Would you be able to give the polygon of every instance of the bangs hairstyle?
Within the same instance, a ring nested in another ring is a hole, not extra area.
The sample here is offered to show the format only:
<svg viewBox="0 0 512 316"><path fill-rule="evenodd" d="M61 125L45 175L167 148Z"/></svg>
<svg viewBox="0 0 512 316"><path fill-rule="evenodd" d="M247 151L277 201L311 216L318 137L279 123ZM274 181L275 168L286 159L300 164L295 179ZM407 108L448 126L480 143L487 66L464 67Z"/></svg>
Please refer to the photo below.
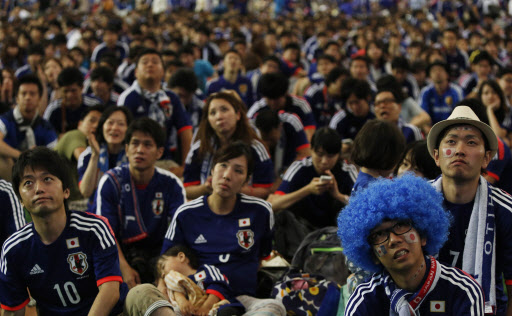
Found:
<svg viewBox="0 0 512 316"><path fill-rule="evenodd" d="M45 170L52 175L58 178L62 183L62 187L63 191L70 188L71 181L69 176L70 172L68 169L66 161L55 151L43 146L40 146L33 149L22 152L12 169L12 180L13 188L18 198L21 199L19 191L19 186L24 175L25 170L27 167L33 169L41 169Z"/></svg>
<svg viewBox="0 0 512 316"><path fill-rule="evenodd" d="M361 167L380 170L388 170L392 169L397 165L405 147L405 139L402 133L395 124L381 120L374 119L366 122L355 138L351 158L354 163Z"/></svg>
<svg viewBox="0 0 512 316"><path fill-rule="evenodd" d="M211 126L208 119L209 117L209 108L213 100L220 99L227 101L232 106L236 113L240 113L240 118L237 123L235 131L232 137L233 140L241 140L247 144L251 144L253 140L260 140L253 128L250 124L247 115L246 107L242 101L230 93L221 91L210 95L206 100L203 109L203 114L198 128L196 137L200 142L200 146L197 157L198 161L202 161L206 154L214 152L216 147L220 144L220 142L215 132ZM212 136L214 141L212 144Z"/></svg>
<svg viewBox="0 0 512 316"><path fill-rule="evenodd" d="M314 151L322 149L329 154L337 154L341 153L341 138L338 133L334 130L328 127L322 127L316 131L312 137L311 142L311 147Z"/></svg>
<svg viewBox="0 0 512 316"><path fill-rule="evenodd" d="M405 149L398 165L395 170L396 175L400 166L408 154L412 168L417 170L422 173L425 178L431 180L436 179L441 173L440 168L435 164L435 160L431 157L428 151L427 140L420 140L408 144Z"/></svg>
<svg viewBox="0 0 512 316"><path fill-rule="evenodd" d="M405 176L393 179L379 179L373 182L365 189L353 195L350 199L349 203L342 211L338 217L338 235L341 240L344 254L358 267L375 273L382 269L382 265L375 262L375 257L372 247L368 241L369 232L386 220L412 220L413 226L418 232L422 238L426 238L426 244L423 248L424 255L435 255L448 238L451 217L442 207L443 198L441 193L436 191L428 182L421 178L411 175L403 175Z"/></svg>
<svg viewBox="0 0 512 316"><path fill-rule="evenodd" d="M123 113L124 113L126 120L127 126L129 126L133 120L133 116L130 110L123 106L119 106L114 105L107 107L103 112L98 123L95 134L97 142L101 145L106 143L106 141L103 134L103 126L110 116L115 112L119 111Z"/></svg>
<svg viewBox="0 0 512 316"><path fill-rule="evenodd" d="M218 163L227 161L231 159L237 158L243 156L247 159L247 179L249 179L253 172L254 167L254 163L252 155L252 151L250 146L241 141L235 141L222 147L216 151L213 157L213 162L212 166L214 166Z"/></svg>
<svg viewBox="0 0 512 316"><path fill-rule="evenodd" d="M155 142L157 147L160 148L165 146L166 137L166 133L162 126L152 119L148 117L142 117L133 121L129 126L126 133L125 138L125 143L129 144L134 132L140 132L144 134L152 137Z"/></svg>

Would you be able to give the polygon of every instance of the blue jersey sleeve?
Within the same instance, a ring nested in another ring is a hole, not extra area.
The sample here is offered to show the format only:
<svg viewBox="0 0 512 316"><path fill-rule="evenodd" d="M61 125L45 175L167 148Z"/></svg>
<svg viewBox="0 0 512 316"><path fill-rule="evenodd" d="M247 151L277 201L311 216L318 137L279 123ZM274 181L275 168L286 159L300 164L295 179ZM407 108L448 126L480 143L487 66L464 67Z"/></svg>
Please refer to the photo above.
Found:
<svg viewBox="0 0 512 316"><path fill-rule="evenodd" d="M119 215L120 209L120 199L119 184L114 176L113 176L107 172L101 179L99 183L95 202L94 209L97 215L101 215L107 219L115 235L119 237L120 229Z"/></svg>
<svg viewBox="0 0 512 316"><path fill-rule="evenodd" d="M189 116L182 104L179 98L173 93L167 92L173 106L173 111L174 111L172 116L173 124L176 128L179 133L186 129L192 128L192 124Z"/></svg>
<svg viewBox="0 0 512 316"><path fill-rule="evenodd" d="M0 220L2 224L0 227L3 227L0 231L0 245L12 234L23 227L26 223L24 215L24 210L13 189L11 183L4 180L0 180L0 205L2 205L3 210L0 214Z"/></svg>
<svg viewBox="0 0 512 316"><path fill-rule="evenodd" d="M254 165L254 170L257 171L253 173L252 180L252 187L261 187L268 188L272 186L274 179L274 166L272 161L264 145L258 142L254 142L252 147L253 151Z"/></svg>
<svg viewBox="0 0 512 316"><path fill-rule="evenodd" d="M164 239L161 254L165 253L165 251L174 246L180 244L187 245L181 221L180 214L180 208L178 208L169 226Z"/></svg>
<svg viewBox="0 0 512 316"><path fill-rule="evenodd" d="M283 176L283 180L278 188L275 193L281 195L283 195L294 192L298 189L304 185L301 184L305 181L309 182L312 179L304 179L304 175L302 174L301 169L302 161L295 161L287 170ZM297 179L302 180L298 186Z"/></svg>
<svg viewBox="0 0 512 316"><path fill-rule="evenodd" d="M91 146L87 147L85 151L83 151L79 157L79 159L77 165L78 179L79 183L80 183L83 177L89 163L91 156Z"/></svg>
<svg viewBox="0 0 512 316"><path fill-rule="evenodd" d="M13 240L9 240L4 244L0 261L0 300L2 309L12 311L19 310L28 304L29 300L29 296L27 290L27 286L22 276L22 272L16 270L18 260L23 260L22 258L18 258L12 249L8 250L9 242Z"/></svg>
<svg viewBox="0 0 512 316"><path fill-rule="evenodd" d="M197 273L193 276L196 282L203 282L204 287L206 294L211 294L217 296L220 300L229 299L233 295L228 283L227 279L217 267L210 265L204 265L199 268ZM204 277L203 281L199 280Z"/></svg>
<svg viewBox="0 0 512 316"><path fill-rule="evenodd" d="M199 140L192 145L192 146L187 156L184 171L184 177L183 182L185 187L193 185L197 185L201 184L201 165L197 161L197 155L199 150L200 144Z"/></svg>
<svg viewBox="0 0 512 316"><path fill-rule="evenodd" d="M265 230L262 239L261 247L260 258L265 258L269 256L271 254L273 246L274 226L274 217L273 212L271 207L269 207L269 212L267 213Z"/></svg>

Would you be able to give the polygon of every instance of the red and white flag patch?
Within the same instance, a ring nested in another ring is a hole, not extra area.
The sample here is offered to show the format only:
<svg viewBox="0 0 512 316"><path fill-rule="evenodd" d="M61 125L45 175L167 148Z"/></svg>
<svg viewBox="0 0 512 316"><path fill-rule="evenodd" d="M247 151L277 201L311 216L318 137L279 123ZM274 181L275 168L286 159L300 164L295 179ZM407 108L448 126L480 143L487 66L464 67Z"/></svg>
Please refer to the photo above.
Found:
<svg viewBox="0 0 512 316"><path fill-rule="evenodd" d="M445 311L445 301L431 301L430 304L430 312L437 312L444 313Z"/></svg>
<svg viewBox="0 0 512 316"><path fill-rule="evenodd" d="M409 243L417 243L419 240L419 238L416 232L412 231L405 233L404 237L406 242Z"/></svg>
<svg viewBox="0 0 512 316"><path fill-rule="evenodd" d="M78 237L74 237L76 238L66 239L66 244L68 249L77 248L79 247L79 244Z"/></svg>
<svg viewBox="0 0 512 316"><path fill-rule="evenodd" d="M239 219L239 227L249 227L250 225L250 218L242 218L244 219Z"/></svg>
<svg viewBox="0 0 512 316"><path fill-rule="evenodd" d="M201 271L195 274L194 277L195 281L198 282L204 280L206 278L206 274L204 270L202 271Z"/></svg>

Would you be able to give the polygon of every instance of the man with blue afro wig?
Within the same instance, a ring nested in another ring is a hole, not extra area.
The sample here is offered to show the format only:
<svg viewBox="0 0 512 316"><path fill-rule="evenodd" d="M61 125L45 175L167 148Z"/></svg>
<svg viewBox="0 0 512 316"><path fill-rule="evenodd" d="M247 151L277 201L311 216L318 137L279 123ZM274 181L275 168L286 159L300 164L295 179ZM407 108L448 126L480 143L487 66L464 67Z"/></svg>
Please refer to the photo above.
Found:
<svg viewBox="0 0 512 316"><path fill-rule="evenodd" d="M451 218L442 206L443 197L424 179L410 175L395 179L380 179L369 185L368 188L351 197L348 205L343 209L338 218L338 232L346 257L357 266L372 272L377 272L369 281L358 286L347 304L345 315L428 315L432 313L443 312L449 315L484 315L484 298L481 288L473 278L459 269L446 266L430 256L436 254L447 239Z"/></svg>

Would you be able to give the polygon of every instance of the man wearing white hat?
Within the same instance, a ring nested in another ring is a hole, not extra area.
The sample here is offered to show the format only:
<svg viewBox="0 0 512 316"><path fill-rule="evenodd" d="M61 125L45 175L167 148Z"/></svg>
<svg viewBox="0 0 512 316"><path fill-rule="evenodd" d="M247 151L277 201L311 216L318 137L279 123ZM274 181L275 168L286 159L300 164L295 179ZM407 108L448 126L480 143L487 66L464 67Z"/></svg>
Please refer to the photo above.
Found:
<svg viewBox="0 0 512 316"><path fill-rule="evenodd" d="M508 295L508 301L512 301L512 229L512 197L505 192L489 184L481 175L497 151L498 145L497 137L488 125L480 121L473 111L468 106L457 106L447 120L439 122L432 127L427 139L429 152L442 172L442 176L433 181L433 186L444 194L444 205L453 217L448 241L439 252L439 261L460 268L473 276L482 286L485 296L485 313L512 316L512 303L507 307L507 297L504 293L502 275L505 279Z"/></svg>

